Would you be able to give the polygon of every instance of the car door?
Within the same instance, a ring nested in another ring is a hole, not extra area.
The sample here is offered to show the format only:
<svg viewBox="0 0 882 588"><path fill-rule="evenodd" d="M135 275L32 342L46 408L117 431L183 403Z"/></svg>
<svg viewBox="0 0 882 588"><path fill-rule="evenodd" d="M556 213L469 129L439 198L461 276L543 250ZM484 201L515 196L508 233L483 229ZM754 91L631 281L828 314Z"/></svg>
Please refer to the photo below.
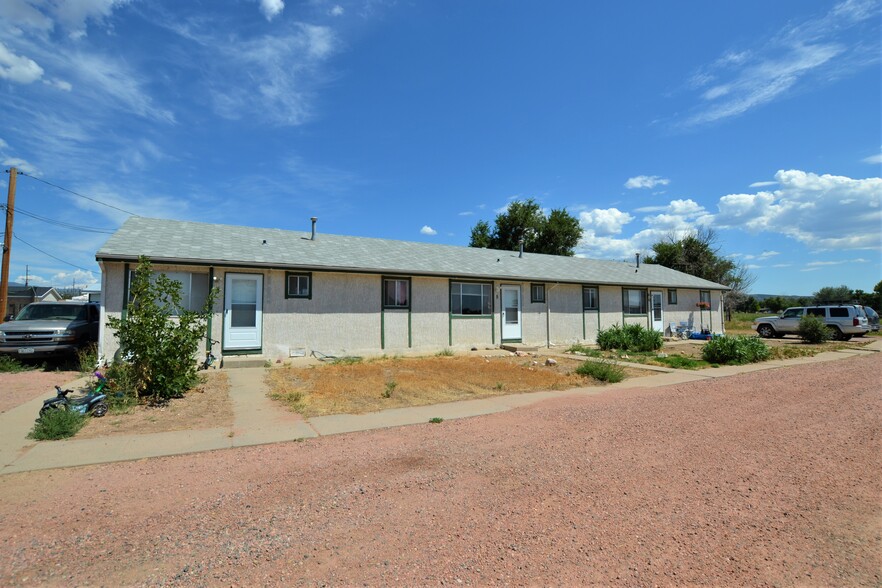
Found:
<svg viewBox="0 0 882 588"><path fill-rule="evenodd" d="M777 332L782 333L796 333L798 329L800 320L805 312L805 308L800 307L796 308L788 308L785 311L777 322L775 327Z"/></svg>

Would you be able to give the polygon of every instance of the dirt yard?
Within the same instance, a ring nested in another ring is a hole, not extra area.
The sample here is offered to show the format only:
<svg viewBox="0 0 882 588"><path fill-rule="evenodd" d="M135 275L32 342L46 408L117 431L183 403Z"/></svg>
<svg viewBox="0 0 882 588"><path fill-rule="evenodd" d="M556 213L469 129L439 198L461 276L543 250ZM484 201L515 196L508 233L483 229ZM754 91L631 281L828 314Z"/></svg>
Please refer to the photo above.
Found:
<svg viewBox="0 0 882 588"><path fill-rule="evenodd" d="M44 371L35 369L16 373L0 373L0 412L5 412L37 397L48 398L55 396L55 385L63 386L81 376L78 372L70 371Z"/></svg>
<svg viewBox="0 0 882 588"><path fill-rule="evenodd" d="M355 414L408 406L418 406L507 394L544 390L557 390L602 384L594 380L572 373L586 359L554 357L554 365L546 365L544 357L506 355L468 355L381 359L348 364L328 364L306 367L285 367L269 370L267 378L271 396L306 417L342 413ZM625 376L634 377L648 372L628 368Z"/></svg>
<svg viewBox="0 0 882 588"><path fill-rule="evenodd" d="M221 371L210 371L201 373L204 382L186 394L183 398L171 399L167 405L158 407L140 405L132 407L126 414L109 413L101 418L91 418L74 438L81 439L126 434L152 433L231 426L233 421L233 411L229 396L229 385L226 373Z"/></svg>
<svg viewBox="0 0 882 588"><path fill-rule="evenodd" d="M473 418L225 451L0 477L0 585L118 585L169 586L528 585L879 586L882 582L882 392L879 385L882 354L654 389L607 389L596 395L557 399L513 411Z"/></svg>

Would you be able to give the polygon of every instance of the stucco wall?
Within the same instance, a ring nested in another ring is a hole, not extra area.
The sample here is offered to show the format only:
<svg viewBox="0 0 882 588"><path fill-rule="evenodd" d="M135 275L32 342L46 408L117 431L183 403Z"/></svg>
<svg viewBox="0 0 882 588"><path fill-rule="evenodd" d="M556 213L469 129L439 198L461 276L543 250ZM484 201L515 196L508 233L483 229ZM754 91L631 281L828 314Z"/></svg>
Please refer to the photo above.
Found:
<svg viewBox="0 0 882 588"><path fill-rule="evenodd" d="M502 282L495 282L493 288L495 318L451 318L449 314L449 280L445 278L413 277L411 281L411 310L387 310L381 314L382 276L331 272L312 272L312 299L285 298L285 270L248 270L216 268L214 285L220 290L212 318L212 338L223 339L224 284L227 273L263 274L262 354L268 358L284 358L293 353L318 351L329 355L431 352L450 346L457 350L501 344L501 329L499 289ZM578 284L546 284L546 303L533 303L530 299L530 282L520 284L522 300L522 339L525 344L563 346L578 342L594 343L598 330L625 323L649 324L647 316L622 317L622 288L618 286L598 286L600 311L582 311L582 286ZM670 323L691 322L697 330L702 324L720 333L722 322L721 293L711 292L712 310L700 313L696 305L699 300L699 290L678 289L678 305L667 305L667 289L659 289L664 293L663 318L667 335ZM102 311L105 316L120 316L123 306L124 278L123 263L106 263L102 264ZM208 274L208 267L155 265L156 271L182 271ZM113 358L117 342L108 328L102 338L104 357ZM222 348L219 344L212 350L220 357ZM408 318L410 322L410 348L408 344Z"/></svg>

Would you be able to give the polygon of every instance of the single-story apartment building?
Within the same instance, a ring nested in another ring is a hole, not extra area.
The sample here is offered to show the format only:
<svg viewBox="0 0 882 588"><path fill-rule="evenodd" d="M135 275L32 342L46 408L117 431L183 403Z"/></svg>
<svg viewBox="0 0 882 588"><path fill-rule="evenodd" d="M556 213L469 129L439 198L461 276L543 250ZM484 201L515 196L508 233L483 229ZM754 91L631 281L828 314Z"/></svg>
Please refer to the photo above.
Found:
<svg viewBox="0 0 882 588"><path fill-rule="evenodd" d="M46 287L9 283L8 290L7 309L5 309L5 313L0 319L4 319L7 317L15 317L26 305L36 302L54 302L62 299L62 297L54 287Z"/></svg>
<svg viewBox="0 0 882 588"><path fill-rule="evenodd" d="M658 265L624 262L316 233L314 218L311 232L223 225L132 217L97 251L96 258L102 270L102 328L99 352L103 358L112 358L118 343L105 323L108 316L125 316L131 275L142 255L150 259L154 270L179 281L188 308L201 308L211 287L219 288L207 338L221 341L213 349L215 355L259 354L270 360L314 352L330 355L399 353L488 347L509 343L548 347L595 342L598 331L619 324L639 324L668 334L680 323L720 333L723 328L723 295L727 287Z"/></svg>

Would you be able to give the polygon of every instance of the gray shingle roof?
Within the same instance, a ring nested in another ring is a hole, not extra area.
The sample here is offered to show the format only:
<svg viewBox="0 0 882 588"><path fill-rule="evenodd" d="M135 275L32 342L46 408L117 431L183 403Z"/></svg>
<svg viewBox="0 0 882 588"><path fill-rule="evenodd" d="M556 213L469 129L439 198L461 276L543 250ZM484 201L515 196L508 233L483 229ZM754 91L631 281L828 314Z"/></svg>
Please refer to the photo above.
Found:
<svg viewBox="0 0 882 588"><path fill-rule="evenodd" d="M306 232L131 217L95 254L98 260L133 260L144 254L154 262L198 263L207 265L261 267L288 269L346 271L414 275L431 275L472 279L487 279L669 287L712 289L719 290L727 287L658 265L642 264L638 271L633 263L527 253L520 259L517 252L317 233L315 240Z"/></svg>

